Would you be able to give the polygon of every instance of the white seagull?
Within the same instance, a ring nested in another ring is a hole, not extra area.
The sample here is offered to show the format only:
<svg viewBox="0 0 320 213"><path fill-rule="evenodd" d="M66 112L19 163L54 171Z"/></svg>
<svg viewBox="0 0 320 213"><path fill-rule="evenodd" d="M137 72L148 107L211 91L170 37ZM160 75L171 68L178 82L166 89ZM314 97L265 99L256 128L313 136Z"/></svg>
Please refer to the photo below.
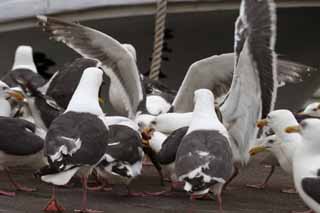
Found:
<svg viewBox="0 0 320 213"><path fill-rule="evenodd" d="M313 212L320 213L320 191L319 187L320 183L320 142L318 137L320 129L320 119L306 119L297 126L291 126L287 127L285 131L289 133L297 133L301 134L302 138L302 142L300 147L295 153L293 159L293 169L294 183L297 190L299 194L302 199L311 209L309 213Z"/></svg>
<svg viewBox="0 0 320 213"><path fill-rule="evenodd" d="M250 149L250 154L253 155L266 150L271 151L278 161L281 167L287 174L292 175L293 171L292 166L293 157L295 152L299 147L301 142L301 136L298 134L289 134L284 131L286 127L294 125L299 125L293 113L288 110L276 110L269 113L266 119L259 120L257 123L258 127L263 128L261 127L267 126L273 130L275 134L262 139L265 142L257 145ZM264 188L266 185L269 178L271 177L273 171L272 169L264 183L255 187L259 188ZM287 192L291 193L296 191L294 190L282 190L282 192Z"/></svg>

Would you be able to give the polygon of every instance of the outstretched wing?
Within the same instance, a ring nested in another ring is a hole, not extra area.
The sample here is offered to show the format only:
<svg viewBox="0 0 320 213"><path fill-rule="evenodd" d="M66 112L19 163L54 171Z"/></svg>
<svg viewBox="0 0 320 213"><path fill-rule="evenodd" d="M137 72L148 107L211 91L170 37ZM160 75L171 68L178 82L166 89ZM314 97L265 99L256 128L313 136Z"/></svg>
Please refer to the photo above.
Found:
<svg viewBox="0 0 320 213"><path fill-rule="evenodd" d="M225 54L212 56L198 61L191 65L185 77L173 102L174 110L176 112L189 112L193 110L193 95L195 90L202 88L210 89L212 91L216 98L223 96L229 91L233 76L234 69L235 53L227 53ZM297 83L302 81L303 77L317 71L315 68L299 63L283 59L279 59L277 64L278 78L280 85L287 83Z"/></svg>
<svg viewBox="0 0 320 213"><path fill-rule="evenodd" d="M115 103L116 106L125 105L124 109L125 109L130 117L134 117L139 104L143 99L143 93L138 70L135 59L135 52L132 47L128 48L113 38L101 32L88 27L83 26L79 24L70 23L56 19L43 16L38 16L39 21L44 30L49 32L55 40L65 44L84 57L94 59L96 59L101 62L101 66L106 73L111 79L112 84L117 87L117 93L120 98L116 98L117 101L122 101L122 103Z"/></svg>
<svg viewBox="0 0 320 213"><path fill-rule="evenodd" d="M226 100L221 108L222 114L233 143L232 146L236 160L245 164L249 158L248 150L255 139L257 135L256 121L262 117L266 117L269 112L273 109L276 97L278 86L276 64L276 56L274 51L276 31L276 27L275 6L272 0L243 0L241 4L240 15L236 21L235 32L235 51L236 55L235 66L232 83Z"/></svg>
<svg viewBox="0 0 320 213"><path fill-rule="evenodd" d="M232 63L234 60L234 53L229 53L227 54L217 55L209 57L196 62L191 65L183 81L173 102L174 112L192 112L194 105L193 99L194 91L203 88L211 90L216 98L226 93L229 89L233 73L233 68Z"/></svg>

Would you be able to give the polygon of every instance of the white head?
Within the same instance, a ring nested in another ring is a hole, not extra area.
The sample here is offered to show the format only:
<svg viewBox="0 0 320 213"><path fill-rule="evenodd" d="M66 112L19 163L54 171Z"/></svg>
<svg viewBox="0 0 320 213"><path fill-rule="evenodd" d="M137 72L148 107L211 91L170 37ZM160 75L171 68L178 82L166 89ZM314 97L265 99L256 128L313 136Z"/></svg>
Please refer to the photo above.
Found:
<svg viewBox="0 0 320 213"><path fill-rule="evenodd" d="M278 140L277 139L276 135L269 135L269 136L259 139L257 143L260 144L255 146L251 148L250 148L249 152L251 156L256 155L256 154L267 150L269 151L273 151L279 148L281 142Z"/></svg>
<svg viewBox="0 0 320 213"><path fill-rule="evenodd" d="M286 127L294 125L298 125L298 123L293 114L293 113L288 110L275 110L271 112L270 112L265 120L267 125L272 128L276 135L281 141L286 142L292 142L297 140L301 137L297 134L289 134L285 131Z"/></svg>
<svg viewBox="0 0 320 213"><path fill-rule="evenodd" d="M28 69L36 73L37 73L37 69L34 62L33 57L33 51L31 46L28 46L22 45L18 47L15 53L15 57L13 65L12 70L19 69Z"/></svg>
<svg viewBox="0 0 320 213"><path fill-rule="evenodd" d="M300 126L295 126L298 128L294 129L301 134L304 140L303 142L304 144L313 147L311 148L315 148L315 151L319 151L320 147L319 135L320 129L320 120L318 119L304 119L300 124Z"/></svg>
<svg viewBox="0 0 320 213"><path fill-rule="evenodd" d="M170 110L171 106L165 99L160 96L156 95L148 95L146 99L146 107L148 112L153 115L157 115L161 114L166 113Z"/></svg>
<svg viewBox="0 0 320 213"><path fill-rule="evenodd" d="M70 101L66 110L67 111L87 112L98 115L102 115L104 114L99 104L99 92L103 79L103 71L100 69L96 67L89 67L91 68L86 68L82 75L82 76L78 85Z"/></svg>
<svg viewBox="0 0 320 213"><path fill-rule="evenodd" d="M313 116L320 116L320 104L319 102L316 102L309 104L304 110L302 113L303 114L307 114Z"/></svg>
<svg viewBox="0 0 320 213"><path fill-rule="evenodd" d="M122 45L130 54L135 61L137 61L136 49L135 49L133 45L129 44L122 44Z"/></svg>

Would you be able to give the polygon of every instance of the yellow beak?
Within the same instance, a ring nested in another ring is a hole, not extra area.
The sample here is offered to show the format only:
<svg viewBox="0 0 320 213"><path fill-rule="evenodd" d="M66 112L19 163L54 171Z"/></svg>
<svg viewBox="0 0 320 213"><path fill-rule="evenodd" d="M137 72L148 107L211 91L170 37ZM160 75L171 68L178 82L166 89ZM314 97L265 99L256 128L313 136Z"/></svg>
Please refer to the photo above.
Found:
<svg viewBox="0 0 320 213"><path fill-rule="evenodd" d="M7 93L8 95L14 98L18 101L22 101L26 98L25 97L22 92L11 90L10 89Z"/></svg>
<svg viewBox="0 0 320 213"><path fill-rule="evenodd" d="M299 133L301 130L300 126L296 125L298 126L290 126L285 129L285 132L288 133Z"/></svg>
<svg viewBox="0 0 320 213"><path fill-rule="evenodd" d="M257 146L255 147L254 147L249 150L249 154L252 156L253 156L261 152L267 151L267 149L265 147L261 146Z"/></svg>
<svg viewBox="0 0 320 213"><path fill-rule="evenodd" d="M260 119L262 120L258 120L256 125L257 125L258 128L262 128L267 125L268 125L268 123L267 119Z"/></svg>

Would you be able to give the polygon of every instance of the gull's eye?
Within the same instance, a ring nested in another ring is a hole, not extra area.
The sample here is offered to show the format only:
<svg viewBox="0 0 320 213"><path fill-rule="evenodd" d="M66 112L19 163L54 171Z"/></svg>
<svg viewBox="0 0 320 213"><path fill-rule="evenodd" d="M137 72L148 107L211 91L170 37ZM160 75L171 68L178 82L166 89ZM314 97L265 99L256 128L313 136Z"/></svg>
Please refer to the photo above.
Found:
<svg viewBox="0 0 320 213"><path fill-rule="evenodd" d="M138 122L138 127L140 127L140 129L143 125L143 123L142 122Z"/></svg>
<svg viewBox="0 0 320 213"><path fill-rule="evenodd" d="M152 126L153 125L156 125L156 121L151 121Z"/></svg>
<svg viewBox="0 0 320 213"><path fill-rule="evenodd" d="M276 140L269 140L268 143L273 144L275 141Z"/></svg>
<svg viewBox="0 0 320 213"><path fill-rule="evenodd" d="M315 108L311 110L314 111L314 112L318 110Z"/></svg>
<svg viewBox="0 0 320 213"><path fill-rule="evenodd" d="M4 86L3 85L2 90L6 90L8 88Z"/></svg>

